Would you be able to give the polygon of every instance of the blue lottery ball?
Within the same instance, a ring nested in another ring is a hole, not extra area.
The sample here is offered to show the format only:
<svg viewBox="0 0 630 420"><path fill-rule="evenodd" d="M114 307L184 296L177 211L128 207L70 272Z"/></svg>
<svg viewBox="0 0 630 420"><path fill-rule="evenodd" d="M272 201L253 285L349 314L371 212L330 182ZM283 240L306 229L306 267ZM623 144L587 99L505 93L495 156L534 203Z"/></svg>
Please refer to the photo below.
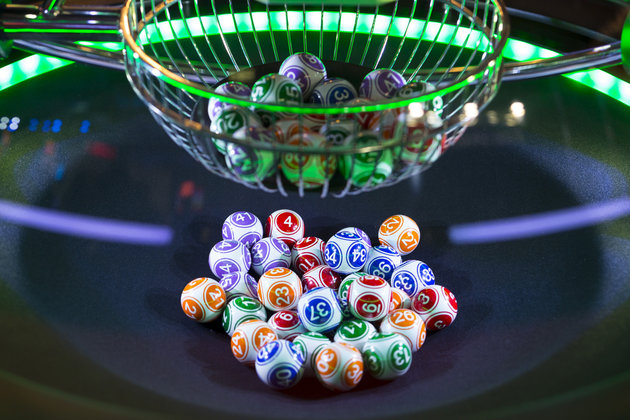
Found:
<svg viewBox="0 0 630 420"><path fill-rule="evenodd" d="M327 265L337 272L345 275L359 271L363 268L367 259L368 247L365 243L363 238L358 234L350 231L340 231L330 238L326 244L324 251L324 258Z"/></svg>
<svg viewBox="0 0 630 420"><path fill-rule="evenodd" d="M402 262L402 258L396 250L387 245L381 245L374 247L369 250L367 260L363 270L369 274L378 276L386 280L390 281L393 272Z"/></svg>
<svg viewBox="0 0 630 420"><path fill-rule="evenodd" d="M391 278L391 286L402 290L412 297L425 287L435 284L435 277L430 267L424 262L417 260L409 260L397 267L393 272Z"/></svg>
<svg viewBox="0 0 630 420"><path fill-rule="evenodd" d="M329 79L322 80L313 90L311 97L312 102L326 106L336 105L357 98L358 95L356 90L352 84L346 80L341 78L327 78Z"/></svg>
<svg viewBox="0 0 630 420"><path fill-rule="evenodd" d="M341 322L343 318L343 312L334 290L327 287L318 287L308 291L301 296L297 308L298 316L303 325L308 331L325 333L334 330Z"/></svg>
<svg viewBox="0 0 630 420"><path fill-rule="evenodd" d="M304 370L305 358L299 348L288 340L279 339L265 344L259 351L256 358L255 367L257 374L262 381L269 386L275 389L287 389L292 387L299 382L302 377Z"/></svg>
<svg viewBox="0 0 630 420"><path fill-rule="evenodd" d="M268 237L262 239L254 244L251 249L252 259L251 267L260 276L270 269L280 267L289 268L291 263L291 251L287 245L281 240L274 237Z"/></svg>

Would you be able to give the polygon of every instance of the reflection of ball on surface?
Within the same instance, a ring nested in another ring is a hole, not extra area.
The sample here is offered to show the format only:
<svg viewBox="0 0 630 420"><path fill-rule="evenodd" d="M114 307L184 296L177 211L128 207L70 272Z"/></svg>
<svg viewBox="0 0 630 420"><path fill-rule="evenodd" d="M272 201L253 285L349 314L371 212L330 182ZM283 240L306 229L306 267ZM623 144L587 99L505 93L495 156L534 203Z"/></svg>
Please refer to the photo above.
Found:
<svg viewBox="0 0 630 420"><path fill-rule="evenodd" d="M239 178L248 182L253 182L262 181L276 173L279 155L271 150L264 150L256 146L252 147L244 146L233 143L227 143L225 158L228 169ZM276 144L279 140L279 133L275 131L258 127L243 127L232 134L235 139L247 140L251 142L259 143Z"/></svg>
<svg viewBox="0 0 630 420"><path fill-rule="evenodd" d="M311 96L312 102L325 106L330 106L340 104L356 98L358 96L355 88L351 83L344 79L335 77L326 79L320 82L314 89Z"/></svg>
<svg viewBox="0 0 630 420"><path fill-rule="evenodd" d="M389 281L395 268L399 266L402 262L402 259L399 253L391 247L387 245L378 245L378 246L370 248L365 266L363 270L369 274L378 276Z"/></svg>
<svg viewBox="0 0 630 420"><path fill-rule="evenodd" d="M363 377L363 359L360 351L354 347L343 343L335 342L324 346L317 355L315 364L317 377L324 386L332 390L346 391L356 387Z"/></svg>
<svg viewBox="0 0 630 420"><path fill-rule="evenodd" d="M263 230L261 221L252 213L245 211L239 211L233 213L227 217L222 226L222 236L223 240L235 240L244 244L249 248L256 242L262 239Z"/></svg>
<svg viewBox="0 0 630 420"><path fill-rule="evenodd" d="M188 283L183 290L181 296L181 306L186 316L198 322L202 323L209 322L219 317L227 302L225 293L218 282L210 278L197 278Z"/></svg>
<svg viewBox="0 0 630 420"><path fill-rule="evenodd" d="M235 240L223 240L214 245L209 254L208 262L210 268L215 275L220 278L232 272L244 271L246 272L250 269L252 261L249 249L243 244Z"/></svg>
<svg viewBox="0 0 630 420"><path fill-rule="evenodd" d="M307 332L296 337L293 341L294 345L299 348L305 358L305 374L313 375L315 370L315 363L316 357L320 350L326 345L332 343L327 337L320 333L314 332Z"/></svg>
<svg viewBox="0 0 630 420"><path fill-rule="evenodd" d="M302 103L302 92L299 85L292 79L283 75L271 73L264 76L256 81L252 87L251 100L255 102L281 105L294 106ZM265 126L268 126L277 120L291 115L283 112L272 112L259 108L255 108L255 112L260 118Z"/></svg>
<svg viewBox="0 0 630 420"><path fill-rule="evenodd" d="M310 290L319 287L328 287L336 291L339 287L341 280L341 276L335 272L329 267L325 265L320 265L306 272L302 278L303 285L305 290Z"/></svg>
<svg viewBox="0 0 630 420"><path fill-rule="evenodd" d="M361 350L366 342L374 335L377 333L376 328L370 322L355 319L342 322L335 334L334 339L335 342L339 342L351 345L357 349Z"/></svg>
<svg viewBox="0 0 630 420"><path fill-rule="evenodd" d="M456 299L453 293L445 287L438 285L431 285L419 291L417 295L412 299L412 308L424 321L428 329L433 331L440 330L450 325L456 317L458 308Z"/></svg>
<svg viewBox="0 0 630 420"><path fill-rule="evenodd" d="M239 296L229 302L226 306L222 316L222 325L226 333L231 336L239 325L247 320L256 319L264 322L267 318L267 315L264 307L258 300L244 296Z"/></svg>
<svg viewBox="0 0 630 420"><path fill-rule="evenodd" d="M405 85L405 80L403 76L394 70L388 69L376 69L366 75L360 86L359 95L362 97L377 101L385 99L393 98L399 90L401 88Z"/></svg>
<svg viewBox="0 0 630 420"><path fill-rule="evenodd" d="M358 234L347 231L340 231L328 240L325 247L324 257L327 265L337 272L343 274L349 274L361 270L366 262L368 249L363 239Z"/></svg>
<svg viewBox="0 0 630 420"><path fill-rule="evenodd" d="M419 245L420 239L420 231L415 221L409 217L404 215L394 215L385 220L380 227L378 236L381 244L388 245L393 248L401 255L406 255L410 253Z"/></svg>
<svg viewBox="0 0 630 420"><path fill-rule="evenodd" d="M281 169L284 176L291 184L308 189L318 188L325 184L334 174L337 166L337 160L334 155L320 154L312 154L300 151L296 153L288 152L283 154L281 158ZM286 143L295 146L315 148L326 148L328 144L325 137L319 134L306 131L293 135Z"/></svg>
<svg viewBox="0 0 630 420"><path fill-rule="evenodd" d="M272 268L281 267L287 268L290 266L291 256L291 252L288 246L282 241L280 239L267 237L262 239L252 246L251 252L252 258L252 263L251 265L256 274L261 275Z"/></svg>
<svg viewBox="0 0 630 420"><path fill-rule="evenodd" d="M260 349L257 355L255 365L257 374L263 383L275 389L287 389L292 387L298 383L303 375L305 359L300 350L292 343L286 340L277 340L268 343Z"/></svg>
<svg viewBox="0 0 630 420"><path fill-rule="evenodd" d="M259 350L267 343L278 339L277 335L267 322L256 320L248 320L241 323L235 330L231 338L231 349L234 356L239 362L252 365L254 364Z"/></svg>
<svg viewBox="0 0 630 420"><path fill-rule="evenodd" d="M288 245L287 246L292 247L296 242L304 237L305 225L301 216L297 213L291 210L286 209L282 209L273 212L266 220L264 231L266 236L273 237L281 240Z"/></svg>
<svg viewBox="0 0 630 420"><path fill-rule="evenodd" d="M250 98L251 92L250 87L240 82L231 81L223 83L216 88L214 92L221 95L229 97L248 100ZM208 113L211 120L214 120L222 108L230 105L229 103L223 102L218 98L213 97L209 100Z"/></svg>
<svg viewBox="0 0 630 420"><path fill-rule="evenodd" d="M391 283L392 287L400 289L410 296L414 296L418 291L427 286L435 284L435 277L430 267L424 262L416 260L409 260L406 261L395 269L391 276Z"/></svg>
<svg viewBox="0 0 630 420"><path fill-rule="evenodd" d="M340 323L342 319L342 311L334 290L326 287L320 287L308 291L303 294L298 303L297 311L301 321L307 330L314 332L321 332L323 333L334 330Z"/></svg>
<svg viewBox="0 0 630 420"><path fill-rule="evenodd" d="M292 341L299 335L307 332L307 331L299 319L297 312L290 310L282 310L275 313L269 318L268 322L280 339L284 339Z"/></svg>
<svg viewBox="0 0 630 420"><path fill-rule="evenodd" d="M304 237L296 242L293 246L292 251L292 266L298 274L303 274L312 269L318 266L325 264L324 257L324 251L325 243L322 239L315 237Z"/></svg>
<svg viewBox="0 0 630 420"><path fill-rule="evenodd" d="M292 271L287 268L281 267L277 267L267 271L258 279L258 297L261 303L268 309L272 311L288 310L296 307L299 299L302 294L302 286L300 278Z"/></svg>
<svg viewBox="0 0 630 420"><path fill-rule="evenodd" d="M426 327L421 317L413 311L409 309L397 309L388 314L382 321L380 325L380 331L383 333L397 333L403 336L407 340L412 352L419 350L426 338Z"/></svg>
<svg viewBox="0 0 630 420"><path fill-rule="evenodd" d="M253 298L257 298L257 281L250 275L246 272L242 271L240 272L233 272L222 276L219 283L225 292L228 300L232 299L239 296L245 296Z"/></svg>
<svg viewBox="0 0 630 420"><path fill-rule="evenodd" d="M385 334L379 333L372 337L365 345L362 352L366 370L374 377L381 380L391 380L406 373L410 368L412 360L412 352L407 341L403 337L398 334L392 333Z"/></svg>
<svg viewBox="0 0 630 420"><path fill-rule="evenodd" d="M362 153L346 154L340 156L338 165L341 173L345 179L350 179L353 185L360 187L368 185L377 185L389 178L393 171L393 156L390 149ZM344 145L356 147L375 146L379 144L379 138L377 133L368 131L364 131L355 136L350 136L344 141Z"/></svg>
<svg viewBox="0 0 630 420"><path fill-rule="evenodd" d="M212 122L210 126L210 131L218 134L231 135L243 127L261 127L262 123L255 113L246 108L232 105L221 108ZM227 141L213 136L212 140L216 148L220 153L225 154L227 150Z"/></svg>
<svg viewBox="0 0 630 420"><path fill-rule="evenodd" d="M303 52L290 55L284 60L280 66L279 73L295 81L299 86L302 92L303 98L307 99L313 90L322 80L326 78L327 73L324 65L318 57L310 53Z"/></svg>
<svg viewBox="0 0 630 420"><path fill-rule="evenodd" d="M348 291L348 303L352 314L357 318L369 321L376 321L381 319L387 315L389 309L391 298L391 289L389 284L383 279L379 277L370 275L366 275L358 278L352 282Z"/></svg>

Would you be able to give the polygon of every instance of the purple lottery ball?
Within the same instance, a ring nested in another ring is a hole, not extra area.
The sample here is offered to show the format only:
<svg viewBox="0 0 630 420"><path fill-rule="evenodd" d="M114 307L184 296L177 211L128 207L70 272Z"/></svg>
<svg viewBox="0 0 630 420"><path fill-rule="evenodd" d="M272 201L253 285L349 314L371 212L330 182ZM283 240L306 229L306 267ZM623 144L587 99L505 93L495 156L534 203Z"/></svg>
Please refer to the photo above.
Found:
<svg viewBox="0 0 630 420"><path fill-rule="evenodd" d="M222 277L219 283L225 292L228 300L240 296L245 296L257 299L257 282L253 277L246 272L242 271L234 272L227 274Z"/></svg>
<svg viewBox="0 0 630 420"><path fill-rule="evenodd" d="M366 75L360 86L359 95L362 97L377 101L386 99L393 98L397 93L405 84L405 78L399 73L390 69L376 69Z"/></svg>
<svg viewBox="0 0 630 420"><path fill-rule="evenodd" d="M225 221L222 228L222 236L224 240L235 240L243 244L249 248L255 243L261 239L263 235L263 229L262 224L258 218L252 213L244 211L237 211L239 212L232 213Z"/></svg>
<svg viewBox="0 0 630 420"><path fill-rule="evenodd" d="M302 52L290 56L284 60L280 68L279 73L292 79L299 85L304 98L308 98L316 85L326 78L326 70L321 60L313 54Z"/></svg>
<svg viewBox="0 0 630 420"><path fill-rule="evenodd" d="M252 256L252 267L257 274L261 275L270 269L280 267L289 268L291 260L291 251L287 245L282 241L276 238L268 237L260 240L251 248Z"/></svg>
<svg viewBox="0 0 630 420"><path fill-rule="evenodd" d="M234 272L243 271L247 272L251 266L251 255L246 246L239 242L234 240L223 240L216 244L210 251L208 260L210 268L215 275L220 278L227 274Z"/></svg>
<svg viewBox="0 0 630 420"><path fill-rule="evenodd" d="M231 81L232 82L226 82L220 85L215 89L215 93L234 98L248 99L251 93L251 89L243 83ZM214 120L222 109L230 103L224 102L217 98L211 98L208 107L208 113L211 120Z"/></svg>

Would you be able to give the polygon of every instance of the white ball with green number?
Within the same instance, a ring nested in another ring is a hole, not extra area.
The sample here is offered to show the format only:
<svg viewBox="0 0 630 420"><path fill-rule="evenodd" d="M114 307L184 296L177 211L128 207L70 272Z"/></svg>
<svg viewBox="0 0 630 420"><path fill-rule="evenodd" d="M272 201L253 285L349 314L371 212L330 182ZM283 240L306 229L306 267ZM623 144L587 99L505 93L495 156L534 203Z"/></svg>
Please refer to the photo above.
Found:
<svg viewBox="0 0 630 420"><path fill-rule="evenodd" d="M370 375L381 380L390 380L405 374L410 368L412 360L412 352L408 343L405 338L398 334L392 333L383 334L379 333L370 338L364 346L362 352L365 368Z"/></svg>
<svg viewBox="0 0 630 420"><path fill-rule="evenodd" d="M334 337L334 341L351 345L361 350L370 338L377 333L376 327L372 324L366 321L358 319L353 319L342 322L342 323L337 330Z"/></svg>
<svg viewBox="0 0 630 420"><path fill-rule="evenodd" d="M270 104L290 106L295 106L300 105L303 101L302 92L299 85L292 79L281 74L271 73L257 80L252 87L251 100L255 102ZM268 126L280 119L295 115L287 112L273 112L254 106L253 109L260 118L265 126Z"/></svg>
<svg viewBox="0 0 630 420"><path fill-rule="evenodd" d="M349 179L353 185L360 187L374 185L378 185L390 177L393 171L393 156L390 149L369 152L350 154L346 154L339 157L338 167L345 179ZM355 136L349 136L343 144L355 147L375 146L380 143L378 134L368 131L364 131Z"/></svg>
<svg viewBox="0 0 630 420"><path fill-rule="evenodd" d="M231 136L240 129L246 127L261 127L262 123L255 113L243 107L233 105L229 105L220 110L210 125L210 131L220 134ZM223 139L213 136L212 140L216 148L220 153L225 154L227 150L227 142Z"/></svg>

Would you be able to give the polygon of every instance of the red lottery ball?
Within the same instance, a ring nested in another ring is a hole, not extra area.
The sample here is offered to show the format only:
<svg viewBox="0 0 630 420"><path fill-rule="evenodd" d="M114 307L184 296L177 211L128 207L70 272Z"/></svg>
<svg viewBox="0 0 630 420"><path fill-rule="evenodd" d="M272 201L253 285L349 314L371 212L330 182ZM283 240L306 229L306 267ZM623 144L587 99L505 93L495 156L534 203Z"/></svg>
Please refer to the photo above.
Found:
<svg viewBox="0 0 630 420"><path fill-rule="evenodd" d="M457 301L453 293L445 287L438 285L431 285L422 289L416 294L412 300L412 309L421 316L429 330L436 331L447 327L453 322L457 314L458 308Z"/></svg>
<svg viewBox="0 0 630 420"><path fill-rule="evenodd" d="M283 241L291 248L296 242L304 237L305 226L302 217L292 210L283 209L273 212L267 219L265 229L265 236L274 237Z"/></svg>
<svg viewBox="0 0 630 420"><path fill-rule="evenodd" d="M352 314L357 318L369 321L376 321L381 319L386 316L389 311L391 299L391 287L385 280L377 276L371 275L365 275L353 281L350 286L348 292L348 303Z"/></svg>
<svg viewBox="0 0 630 420"><path fill-rule="evenodd" d="M301 275L318 266L325 264L324 255L325 242L321 239L316 237L304 237L295 243L292 250L292 265L296 272Z"/></svg>
<svg viewBox="0 0 630 420"><path fill-rule="evenodd" d="M339 274L334 271L328 265L320 265L310 270L303 275L302 280L305 292L306 291L313 289L317 287L328 287L335 290L339 288L342 278Z"/></svg>
<svg viewBox="0 0 630 420"><path fill-rule="evenodd" d="M269 318L268 323L277 334L278 338L293 341L298 335L308 332L301 322L296 311L287 310L283 310L275 313Z"/></svg>

